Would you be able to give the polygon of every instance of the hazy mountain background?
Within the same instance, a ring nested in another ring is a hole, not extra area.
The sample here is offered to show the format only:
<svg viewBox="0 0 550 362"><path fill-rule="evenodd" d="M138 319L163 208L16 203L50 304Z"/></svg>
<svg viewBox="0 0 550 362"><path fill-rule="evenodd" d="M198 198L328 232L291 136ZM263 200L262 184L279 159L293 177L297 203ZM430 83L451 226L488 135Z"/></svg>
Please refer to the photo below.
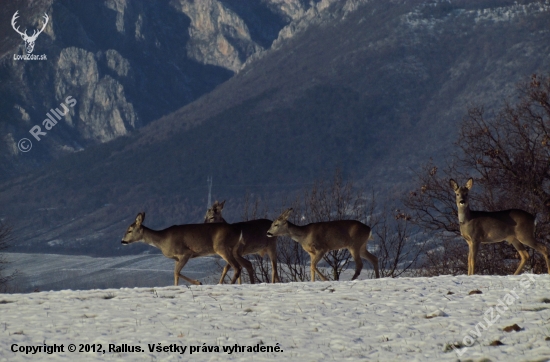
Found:
<svg viewBox="0 0 550 362"><path fill-rule="evenodd" d="M48 53L47 62L13 61L13 52L21 52L22 43L9 24L16 7L2 10L0 83L1 151L0 218L13 221L18 242L15 250L114 255L145 251L146 247L121 250L119 239L138 211L147 211L146 225L158 228L184 222L199 222L206 205L206 176L213 176L215 197L232 200L234 206L247 190L282 203L281 196L332 174L338 166L346 178L353 179L364 189L374 188L383 197L397 198L409 189L412 171L431 157L437 161L453 150L456 128L470 104L484 104L488 110L498 106L514 93L515 84L533 73L548 72L550 63L550 3L546 1L443 1L327 0L312 2L286 0L242 1L178 1L157 2L133 1L78 2L74 1L20 2L21 22L40 18L45 10L50 16L50 26L37 40L35 54ZM39 124L49 109L58 106L67 94L79 101L73 112L28 153L19 153L15 143L35 124ZM239 213L228 204L230 220L235 220Z"/></svg>

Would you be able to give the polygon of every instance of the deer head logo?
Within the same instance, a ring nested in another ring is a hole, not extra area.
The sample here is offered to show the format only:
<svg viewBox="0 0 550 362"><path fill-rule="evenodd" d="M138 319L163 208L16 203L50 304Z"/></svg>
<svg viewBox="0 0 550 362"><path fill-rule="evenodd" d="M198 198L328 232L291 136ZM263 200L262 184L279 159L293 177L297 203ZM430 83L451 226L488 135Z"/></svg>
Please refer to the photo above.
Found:
<svg viewBox="0 0 550 362"><path fill-rule="evenodd" d="M36 39L42 33L46 26L48 22L49 18L47 14L44 15L44 19L45 21L41 30L38 31L34 30L32 35L30 36L26 34L27 29L23 32L19 31L19 27L16 28L16 20L19 16L18 15L18 11L16 11L12 18L11 24L14 30L19 34L20 34L25 43L27 54L31 54L33 52Z"/></svg>

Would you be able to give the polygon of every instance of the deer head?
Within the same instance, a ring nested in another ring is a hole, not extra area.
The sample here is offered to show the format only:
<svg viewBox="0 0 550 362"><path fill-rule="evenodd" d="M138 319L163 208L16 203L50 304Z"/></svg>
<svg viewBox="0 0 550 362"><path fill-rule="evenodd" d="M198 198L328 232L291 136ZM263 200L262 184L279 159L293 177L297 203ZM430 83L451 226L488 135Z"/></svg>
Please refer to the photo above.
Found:
<svg viewBox="0 0 550 362"><path fill-rule="evenodd" d="M134 242L141 241L143 238L143 227L142 223L145 217L145 213L143 212L137 215L134 223L129 226L121 241L123 245L127 245Z"/></svg>
<svg viewBox="0 0 550 362"><path fill-rule="evenodd" d="M288 219L294 209L290 208L286 210L278 217L278 218L274 220L270 228L267 232L267 236L270 237L289 234L288 233Z"/></svg>
<svg viewBox="0 0 550 362"><path fill-rule="evenodd" d="M44 19L45 21L41 30L38 31L34 30L32 35L30 36L26 33L27 29L23 32L19 31L19 27L16 28L16 20L19 16L18 15L18 11L16 11L12 18L11 24L14 30L19 34L20 34L25 43L27 54L31 54L33 52L36 39L42 33L46 26L48 22L49 18L47 14L44 15Z"/></svg>
<svg viewBox="0 0 550 362"><path fill-rule="evenodd" d="M451 179L450 180L450 185L455 193L456 195L456 202L459 209L463 208L467 208L469 205L468 194L473 185L473 179L471 178L470 177L464 187L459 187L455 180Z"/></svg>
<svg viewBox="0 0 550 362"><path fill-rule="evenodd" d="M214 223L223 222L224 220L222 216L222 211L225 203L225 199L224 201L220 203L216 200L212 206L212 207L208 209L205 215L204 222L205 223Z"/></svg>

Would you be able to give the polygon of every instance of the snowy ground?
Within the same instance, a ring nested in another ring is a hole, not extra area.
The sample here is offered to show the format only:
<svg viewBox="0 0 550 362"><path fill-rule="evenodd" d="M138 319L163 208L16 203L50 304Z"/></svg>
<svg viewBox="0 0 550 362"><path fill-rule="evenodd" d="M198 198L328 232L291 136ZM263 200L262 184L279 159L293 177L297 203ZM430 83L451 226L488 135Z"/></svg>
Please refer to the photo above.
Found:
<svg viewBox="0 0 550 362"><path fill-rule="evenodd" d="M276 358L296 361L354 360L389 361L546 361L550 359L550 276L525 274L520 276L497 277L475 276L367 280L352 282L329 282L246 285L215 285L148 288L45 292L25 294L0 294L0 360L74 359L99 360L173 360L181 358L196 361L239 360L271 360ZM63 352L28 354L11 351L40 346L63 345ZM279 352L224 352L224 347L234 348L236 344L249 347L280 348ZM520 327L519 331L506 332L502 329L516 324ZM471 347L454 350L450 344L472 345ZM150 347L166 347L167 351L149 351ZM78 352L80 348L96 349L100 352ZM68 352L71 343L77 347L77 352ZM129 348L141 348L141 352L127 352ZM489 346L498 339L500 346ZM478 289L482 294L469 294ZM121 352L112 352L117 346Z"/></svg>

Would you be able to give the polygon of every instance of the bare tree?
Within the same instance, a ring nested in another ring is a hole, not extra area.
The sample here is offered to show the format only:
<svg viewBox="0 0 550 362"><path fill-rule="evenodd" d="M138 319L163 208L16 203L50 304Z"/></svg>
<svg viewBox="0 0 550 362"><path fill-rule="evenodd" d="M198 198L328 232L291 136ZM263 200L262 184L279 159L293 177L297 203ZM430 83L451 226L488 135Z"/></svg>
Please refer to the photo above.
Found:
<svg viewBox="0 0 550 362"><path fill-rule="evenodd" d="M402 275L410 275L413 270L417 267L421 256L425 252L426 239L419 240L411 235L412 230L410 221L411 217L398 209L389 210L386 202L380 215L374 222L375 241L378 246L377 253L381 277L398 277Z"/></svg>

